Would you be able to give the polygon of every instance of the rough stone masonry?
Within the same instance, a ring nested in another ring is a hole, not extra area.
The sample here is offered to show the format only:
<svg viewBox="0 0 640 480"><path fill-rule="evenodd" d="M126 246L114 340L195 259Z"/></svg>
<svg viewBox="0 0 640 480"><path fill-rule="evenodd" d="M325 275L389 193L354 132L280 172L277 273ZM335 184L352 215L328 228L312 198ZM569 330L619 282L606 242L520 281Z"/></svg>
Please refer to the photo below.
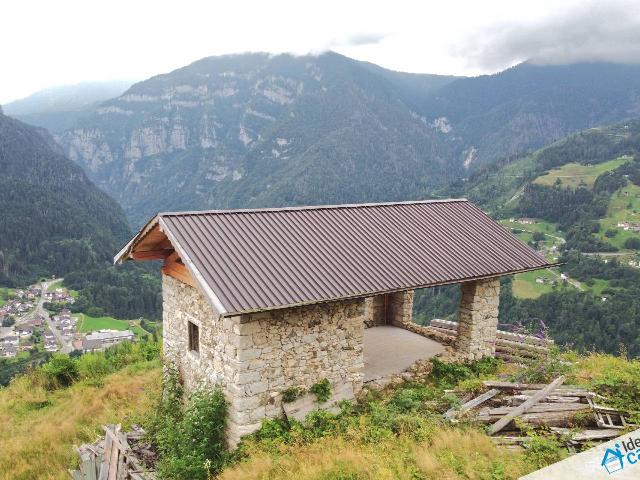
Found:
<svg viewBox="0 0 640 480"><path fill-rule="evenodd" d="M282 393L294 386L307 390L315 383L325 378L329 380L333 391L346 391L356 394L362 389L364 373L363 336L365 327L387 324L412 330L413 290L372 297L320 303L313 305L226 317L221 317L198 290L167 275L163 275L163 319L165 360L177 364L186 389L190 390L199 385L221 385L229 403L229 413L227 435L230 446L235 446L241 437L258 429L263 418L282 416ZM458 347L472 359L493 354L497 324L499 280L467 282L462 285ZM197 352L189 348L189 322L198 327L199 343Z"/></svg>
<svg viewBox="0 0 640 480"><path fill-rule="evenodd" d="M165 353L166 360L176 363L188 391L199 384L221 384L229 402L228 441L233 447L242 436L258 429L263 418L280 416L282 412L282 392L291 387L307 388L326 377L334 390L340 390L346 383L355 394L362 388L364 363L363 350L364 312L365 299L356 299L221 318L197 290L163 274L163 309ZM199 327L199 352L190 351L188 347L188 321Z"/></svg>
<svg viewBox="0 0 640 480"><path fill-rule="evenodd" d="M477 359L487 356L492 356L495 352L495 345L498 323L500 284L500 279L495 278L461 283L461 298L459 310L459 318L458 333L456 343L456 349L460 355L472 359Z"/></svg>

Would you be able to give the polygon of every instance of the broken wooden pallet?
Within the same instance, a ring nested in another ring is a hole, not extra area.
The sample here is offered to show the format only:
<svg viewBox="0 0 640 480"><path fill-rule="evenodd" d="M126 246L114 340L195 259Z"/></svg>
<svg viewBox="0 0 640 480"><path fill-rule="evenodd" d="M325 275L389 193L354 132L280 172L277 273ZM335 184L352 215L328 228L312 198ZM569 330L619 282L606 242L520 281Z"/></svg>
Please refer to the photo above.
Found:
<svg viewBox="0 0 640 480"><path fill-rule="evenodd" d="M104 427L105 436L93 444L86 444L75 448L80 457L80 466L79 470L70 471L71 477L75 480L155 480L155 473L147 470L139 459L137 459L128 441L127 434L123 433L120 425L108 425ZM132 439L139 439L142 432L138 431L132 434Z"/></svg>

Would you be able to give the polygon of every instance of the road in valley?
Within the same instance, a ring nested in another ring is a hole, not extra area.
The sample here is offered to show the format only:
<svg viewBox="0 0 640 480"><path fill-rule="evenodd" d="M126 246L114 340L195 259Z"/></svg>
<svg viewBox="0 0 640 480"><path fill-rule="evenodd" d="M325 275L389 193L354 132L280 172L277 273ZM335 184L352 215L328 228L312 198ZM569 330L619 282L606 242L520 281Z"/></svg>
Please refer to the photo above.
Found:
<svg viewBox="0 0 640 480"><path fill-rule="evenodd" d="M64 339L61 332L56 327L51 319L48 311L43 306L45 299L45 294L50 286L63 280L62 278L41 282L41 295L35 309L23 318L21 320L27 320L40 316L44 318L47 325L61 347L60 352L69 354L73 349L72 345Z"/></svg>

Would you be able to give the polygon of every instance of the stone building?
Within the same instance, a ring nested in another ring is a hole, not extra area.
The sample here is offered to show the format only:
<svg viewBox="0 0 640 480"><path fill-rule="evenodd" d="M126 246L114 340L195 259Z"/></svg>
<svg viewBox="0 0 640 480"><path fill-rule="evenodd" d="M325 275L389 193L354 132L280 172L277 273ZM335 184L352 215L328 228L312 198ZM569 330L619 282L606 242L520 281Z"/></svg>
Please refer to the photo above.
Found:
<svg viewBox="0 0 640 480"><path fill-rule="evenodd" d="M177 363L187 390L201 384L221 384L229 402L228 438L231 445L259 427L263 418L283 415L282 393L292 388L306 390L326 377L336 398L352 398L363 386L367 358L392 366L406 356L409 345L383 341L401 332L411 325L414 289L457 283L462 284L457 347L461 355L474 359L493 354L498 320L499 276L548 267L545 257L523 243L466 200L449 200L251 210L163 213L153 218L117 255L114 261L139 260L163 260L163 327L165 360ZM367 352L367 336L374 333L383 339L375 343L377 351Z"/></svg>

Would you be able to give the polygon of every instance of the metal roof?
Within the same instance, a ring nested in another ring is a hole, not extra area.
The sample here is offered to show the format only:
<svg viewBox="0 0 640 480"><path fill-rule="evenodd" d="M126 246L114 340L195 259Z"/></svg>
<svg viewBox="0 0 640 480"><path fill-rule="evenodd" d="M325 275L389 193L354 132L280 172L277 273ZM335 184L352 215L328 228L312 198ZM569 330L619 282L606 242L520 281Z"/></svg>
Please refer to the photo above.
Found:
<svg viewBox="0 0 640 480"><path fill-rule="evenodd" d="M163 213L154 218L116 257L116 261L126 260L138 242L156 225L165 233L206 295L222 315L227 315L294 306L416 288L447 284L532 270L550 266L544 256L525 244L467 200L451 200L246 210Z"/></svg>

